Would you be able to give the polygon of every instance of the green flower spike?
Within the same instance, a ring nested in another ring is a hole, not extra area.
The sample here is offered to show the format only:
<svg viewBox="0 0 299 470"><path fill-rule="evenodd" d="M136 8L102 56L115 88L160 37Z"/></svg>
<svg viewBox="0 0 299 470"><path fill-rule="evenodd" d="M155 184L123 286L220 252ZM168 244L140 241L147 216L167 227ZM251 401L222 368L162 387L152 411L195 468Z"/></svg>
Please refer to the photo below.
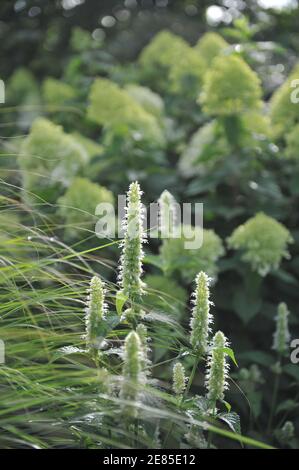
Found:
<svg viewBox="0 0 299 470"><path fill-rule="evenodd" d="M224 348L228 347L228 343L226 338L224 334L219 330L214 336L211 345L211 349L209 353L207 364L206 382L206 386L208 391L208 398L215 407L217 400L224 400L224 393L228 388L228 375L229 365L226 360L226 355Z"/></svg>
<svg viewBox="0 0 299 470"><path fill-rule="evenodd" d="M120 260L120 267L119 282L122 292L132 303L139 302L144 291L141 279L142 271L142 263L144 255L142 246L146 239L146 237L143 226L144 212L141 202L141 191L138 182L133 182L130 186L127 195L127 203L125 220L123 226L125 233L122 243L122 254Z"/></svg>
<svg viewBox="0 0 299 470"><path fill-rule="evenodd" d="M210 312L210 307L211 303L209 299L209 287L210 279L202 270L196 278L196 289L194 293L192 316L190 324L191 330L190 341L194 350L202 354L206 353L208 348L209 335L211 331L210 325L213 321L213 318Z"/></svg>
<svg viewBox="0 0 299 470"><path fill-rule="evenodd" d="M183 366L180 362L178 362L174 365L173 370L173 389L176 395L179 396L183 395L183 393L186 387L186 381L185 370Z"/></svg>
<svg viewBox="0 0 299 470"><path fill-rule="evenodd" d="M101 280L98 276L95 276L91 279L89 291L89 295L87 301L86 315L85 319L86 325L86 344L88 349L97 348L100 344L101 339L99 336L99 329L103 320L104 320L107 309L105 302L105 290L104 285Z"/></svg>
<svg viewBox="0 0 299 470"><path fill-rule="evenodd" d="M120 397L126 401L135 402L138 400L140 393L140 386L145 385L146 379L143 369L143 365L145 361L142 344L139 336L135 331L131 331L127 336L125 340L123 355L124 364L122 373L123 379ZM136 417L137 411L133 404L129 405L125 403L124 408L129 415Z"/></svg>
<svg viewBox="0 0 299 470"><path fill-rule="evenodd" d="M284 355L289 349L290 337L288 322L289 311L285 303L279 303L278 308L276 319L276 330L273 336L273 349L277 351L280 355Z"/></svg>
<svg viewBox="0 0 299 470"><path fill-rule="evenodd" d="M149 369L151 365L151 362L149 358L150 349L149 344L150 338L148 337L148 333L147 328L143 323L139 323L136 328L136 332L138 335L140 339L142 350L143 361L142 368L147 377L150 373Z"/></svg>
<svg viewBox="0 0 299 470"><path fill-rule="evenodd" d="M162 238L170 238L175 237L176 233L179 229L178 222L179 207L173 195L168 191L164 190L160 196L158 200L159 208L159 227L160 233Z"/></svg>

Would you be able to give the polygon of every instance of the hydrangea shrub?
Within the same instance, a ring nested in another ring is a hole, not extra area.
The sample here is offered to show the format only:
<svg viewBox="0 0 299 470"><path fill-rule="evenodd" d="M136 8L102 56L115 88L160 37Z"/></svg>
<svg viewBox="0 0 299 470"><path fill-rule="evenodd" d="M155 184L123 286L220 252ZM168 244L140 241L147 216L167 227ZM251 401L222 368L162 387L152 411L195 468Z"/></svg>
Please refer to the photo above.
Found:
<svg viewBox="0 0 299 470"><path fill-rule="evenodd" d="M253 270L264 276L270 271L278 268L283 258L289 258L288 244L292 242L292 238L289 231L279 222L263 213L259 213L243 224L236 228L232 234L228 239L228 244L230 248L242 251L242 259L246 262L250 264Z"/></svg>

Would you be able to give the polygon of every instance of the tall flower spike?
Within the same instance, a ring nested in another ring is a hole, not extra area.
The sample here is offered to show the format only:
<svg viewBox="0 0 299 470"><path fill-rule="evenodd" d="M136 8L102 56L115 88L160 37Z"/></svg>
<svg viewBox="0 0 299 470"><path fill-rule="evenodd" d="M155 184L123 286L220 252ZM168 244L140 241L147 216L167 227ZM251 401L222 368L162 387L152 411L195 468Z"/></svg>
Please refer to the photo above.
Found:
<svg viewBox="0 0 299 470"><path fill-rule="evenodd" d="M285 354L289 348L290 338L290 334L289 330L288 321L289 311L285 303L279 303L278 307L276 319L276 330L273 336L273 349L277 351L281 355Z"/></svg>
<svg viewBox="0 0 299 470"><path fill-rule="evenodd" d="M86 340L87 348L95 348L99 346L99 328L107 310L107 307L105 303L105 290L104 285L101 280L98 276L94 276L90 282L89 295L87 301L86 315L85 319L86 325Z"/></svg>
<svg viewBox="0 0 299 470"><path fill-rule="evenodd" d="M143 369L146 376L150 375L150 371L149 369L151 365L151 362L149 358L150 349L149 344L149 339L148 335L147 328L143 323L139 323L136 328L136 332L138 335L140 339L142 350L142 354L143 360L142 369Z"/></svg>
<svg viewBox="0 0 299 470"><path fill-rule="evenodd" d="M185 370L183 366L180 362L178 362L174 365L173 370L173 389L176 395L180 396L181 395L182 395L186 387L186 381Z"/></svg>
<svg viewBox="0 0 299 470"><path fill-rule="evenodd" d="M210 312L210 307L211 303L209 299L209 288L210 278L202 271L196 276L196 288L194 294L192 316L190 324L191 330L190 341L194 350L201 354L203 354L207 352L209 337L211 330L210 326L213 321L213 318Z"/></svg>
<svg viewBox="0 0 299 470"><path fill-rule="evenodd" d="M176 235L178 227L178 222L179 206L174 197L168 190L164 190L160 196L158 201L159 207L159 229L162 238L171 238Z"/></svg>
<svg viewBox="0 0 299 470"><path fill-rule="evenodd" d="M143 293L143 284L141 280L142 270L142 263L144 255L142 246L146 239L143 225L144 215L144 209L141 203L141 191L138 182L133 182L130 186L127 195L126 217L123 223L123 227L125 232L124 239L122 242L122 254L120 260L120 268L119 283L123 293L126 296L134 303L139 301Z"/></svg>
<svg viewBox="0 0 299 470"><path fill-rule="evenodd" d="M227 382L229 366L226 360L226 354L223 349L229 346L226 338L224 334L219 330L214 336L212 342L207 363L206 384L208 392L208 399L215 405L218 400L224 400L224 393L228 388L228 380Z"/></svg>
<svg viewBox="0 0 299 470"><path fill-rule="evenodd" d="M143 372L144 356L142 345L139 335L134 330L127 335L124 346L123 358L124 362L122 374L123 376L123 382L120 397L127 401L136 402L140 393L139 389L141 385L144 385L146 380ZM128 413L133 416L136 416L137 412L133 405L127 405L126 403L125 408Z"/></svg>

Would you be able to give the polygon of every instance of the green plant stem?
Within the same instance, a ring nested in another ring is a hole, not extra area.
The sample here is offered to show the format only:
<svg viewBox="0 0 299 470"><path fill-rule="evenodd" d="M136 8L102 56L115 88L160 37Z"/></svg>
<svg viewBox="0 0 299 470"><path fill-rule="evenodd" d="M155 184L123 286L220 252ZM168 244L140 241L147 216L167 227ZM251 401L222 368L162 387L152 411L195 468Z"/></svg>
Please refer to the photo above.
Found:
<svg viewBox="0 0 299 470"><path fill-rule="evenodd" d="M193 366L188 382L185 392L184 396L188 395L189 392L193 382L196 371L197 368L200 360L201 356L198 354L195 359Z"/></svg>
<svg viewBox="0 0 299 470"><path fill-rule="evenodd" d="M168 430L166 437L164 441L163 448L167 448L166 444L167 444L169 438L173 428L173 424L172 422ZM183 400L183 396L179 396L181 397L178 397L178 406L177 404L178 411L180 411L182 402Z"/></svg>
<svg viewBox="0 0 299 470"><path fill-rule="evenodd" d="M279 373L277 373L275 379L273 392L271 406L269 420L267 429L267 433L271 433L270 432L272 428L273 421L275 408L276 406L277 398L279 389L280 379L281 374ZM281 363L281 358L279 358L278 367L280 367Z"/></svg>
<svg viewBox="0 0 299 470"><path fill-rule="evenodd" d="M208 431L208 439L207 448L210 449L212 442L212 432L210 431ZM212 409L212 417L215 418L216 414L216 402L215 402Z"/></svg>

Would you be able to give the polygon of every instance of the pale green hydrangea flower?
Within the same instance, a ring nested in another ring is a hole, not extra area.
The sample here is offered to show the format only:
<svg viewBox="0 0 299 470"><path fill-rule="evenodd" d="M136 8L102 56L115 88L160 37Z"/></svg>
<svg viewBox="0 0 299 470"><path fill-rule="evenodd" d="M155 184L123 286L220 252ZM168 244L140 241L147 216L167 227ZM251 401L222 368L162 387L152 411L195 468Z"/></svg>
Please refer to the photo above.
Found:
<svg viewBox="0 0 299 470"><path fill-rule="evenodd" d="M198 52L204 63L206 69L210 68L214 58L222 54L229 48L229 44L218 34L214 32L208 32L202 35L195 46L195 50Z"/></svg>
<svg viewBox="0 0 299 470"><path fill-rule="evenodd" d="M107 79L95 79L91 89L89 99L88 117L93 121L116 134L127 138L129 136L137 141L145 140L160 147L164 145L164 137L159 124L154 115L146 111L125 89L121 89L117 84Z"/></svg>
<svg viewBox="0 0 299 470"><path fill-rule="evenodd" d="M143 77L150 83L152 83L155 89L162 91L171 92L177 94L191 95L198 93L201 85L204 72L204 63L199 54L182 38L167 31L162 31L156 35L146 47L142 51L139 61ZM160 79L163 75L163 80Z"/></svg>
<svg viewBox="0 0 299 470"><path fill-rule="evenodd" d="M270 116L274 130L275 137L282 137L290 131L294 125L299 123L299 107L297 102L292 102L291 97L292 92L296 93L295 98L298 98L295 88L291 86L293 81L299 79L299 64L297 64L287 79L273 94L270 101Z"/></svg>
<svg viewBox="0 0 299 470"><path fill-rule="evenodd" d="M292 128L292 129L286 136L286 142L287 146L286 147L285 156L290 159L299 160L299 123Z"/></svg>
<svg viewBox="0 0 299 470"><path fill-rule="evenodd" d="M158 94L154 92L150 89L146 87L134 84L128 84L125 88L128 94L142 106L146 111L154 116L160 120L165 112L163 99Z"/></svg>
<svg viewBox="0 0 299 470"><path fill-rule="evenodd" d="M76 98L77 94L76 90L70 85L54 78L49 77L44 80L42 87L42 96L45 102L50 105L63 106L65 103L73 101Z"/></svg>
<svg viewBox="0 0 299 470"><path fill-rule="evenodd" d="M251 218L245 223L236 228L232 234L228 239L228 243L229 247L243 252L242 259L250 264L253 270L258 272L261 276L265 276L270 270L278 269L280 263L283 258L289 258L289 254L287 248L288 244L292 242L292 238L288 230L279 222L263 213L259 213Z"/></svg>
<svg viewBox="0 0 299 470"><path fill-rule="evenodd" d="M226 57L218 56L213 62L211 67L205 75L203 89L200 100L206 113L213 116L227 116L236 115L261 108L262 104L261 100L262 94L260 79L257 75L242 58L235 55L225 56Z"/></svg>
<svg viewBox="0 0 299 470"><path fill-rule="evenodd" d="M65 228L64 232L67 239L75 238L79 236L83 238L89 236L91 232L94 232L96 226L97 218L95 215L95 210L98 204L103 203L107 203L113 205L114 201L114 197L111 191L85 178L76 177L73 181L63 196L58 199L58 208L57 213L63 218Z"/></svg>
<svg viewBox="0 0 299 470"><path fill-rule="evenodd" d="M30 132L24 141L20 149L19 162L22 172L24 190L22 193L25 200L29 202L33 200L38 200L34 196L45 200L50 203L55 202L66 187L68 187L72 180L83 168L88 161L89 157L87 152L83 146L72 136L64 133L62 127L54 124L48 120L43 118L38 118L32 125Z"/></svg>
<svg viewBox="0 0 299 470"><path fill-rule="evenodd" d="M223 156L227 155L229 151L229 148L223 134L220 131L218 121L214 120L202 126L192 135L190 140L183 151L179 161L179 169L183 177L189 178L198 175L205 175L212 171Z"/></svg>
<svg viewBox="0 0 299 470"><path fill-rule="evenodd" d="M217 276L218 269L217 264L218 259L224 254L224 250L222 242L218 235L212 230L188 226L186 232L182 231L182 237L178 238L164 239L160 250L160 254L162 262L162 268L167 276L176 273L187 282L192 282L199 271L204 271L209 276L213 278ZM198 248L186 249L185 242L196 237L198 240L201 236L203 240L202 246Z"/></svg>

